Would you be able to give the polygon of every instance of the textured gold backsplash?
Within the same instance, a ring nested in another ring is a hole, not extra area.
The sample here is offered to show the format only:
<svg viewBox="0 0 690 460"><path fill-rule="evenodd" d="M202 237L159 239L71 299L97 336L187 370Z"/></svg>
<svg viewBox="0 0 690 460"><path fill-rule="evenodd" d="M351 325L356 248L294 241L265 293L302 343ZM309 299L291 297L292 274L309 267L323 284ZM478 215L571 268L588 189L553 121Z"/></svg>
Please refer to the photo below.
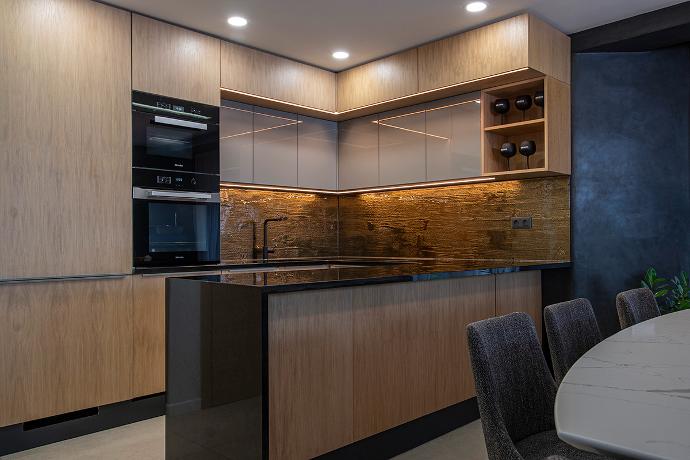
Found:
<svg viewBox="0 0 690 460"><path fill-rule="evenodd" d="M526 259L543 260L570 260L570 216L569 177L549 178L462 185L446 187L340 196L274 191L263 191L240 189L221 189L221 255L224 260L254 258L252 247L262 245L263 234L262 223L265 218L287 216L288 221L269 223L270 246L277 250L271 257L325 257L337 255L348 256ZM512 230L510 218L515 216L533 217L532 230Z"/></svg>
<svg viewBox="0 0 690 460"><path fill-rule="evenodd" d="M308 193L238 189L221 189L221 259L226 260L245 260L254 258L252 249L255 244L258 248L263 245L263 220L269 218L287 216L289 220L269 223L269 246L277 251L269 257L276 258L313 257L330 257L338 254L338 197L331 195L319 195Z"/></svg>
<svg viewBox="0 0 690 460"><path fill-rule="evenodd" d="M438 188L385 192L340 197L339 211L340 233L340 254L344 256L374 256L429 257L564 260L570 260L570 214L569 177L550 178L462 185ZM533 217L532 230L512 230L510 218L515 216Z"/></svg>

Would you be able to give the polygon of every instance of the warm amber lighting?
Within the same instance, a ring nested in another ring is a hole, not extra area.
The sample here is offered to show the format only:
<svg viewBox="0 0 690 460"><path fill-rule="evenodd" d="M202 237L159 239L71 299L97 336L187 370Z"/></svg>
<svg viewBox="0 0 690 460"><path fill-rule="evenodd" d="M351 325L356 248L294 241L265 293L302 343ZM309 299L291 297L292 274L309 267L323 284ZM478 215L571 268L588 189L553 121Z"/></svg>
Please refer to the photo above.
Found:
<svg viewBox="0 0 690 460"><path fill-rule="evenodd" d="M305 109L316 112L320 112L332 116L336 116L358 111L364 109L381 105L387 103L405 100L422 95L433 93L448 89L466 85L473 83L477 83L482 81L525 71L530 69L527 67L521 68L485 77L469 80L462 82L428 90L375 103L365 105L339 112L326 110L309 106L287 102L273 98L257 95L251 93L220 87L221 91L227 91L227 92L251 97L252 99L273 102L288 106Z"/></svg>
<svg viewBox="0 0 690 460"><path fill-rule="evenodd" d="M381 121L372 121L372 123L378 124L382 126L393 128L405 131L423 135L427 136L441 139L446 141L450 140L449 138L437 135L431 134L421 131L401 127L380 122Z"/></svg>
<svg viewBox="0 0 690 460"><path fill-rule="evenodd" d="M289 126L296 125L304 122L302 121L294 121L292 122L267 128L257 129L259 130L248 131L236 134L225 136L220 137L220 139L224 139L236 137L244 135L262 132L275 129ZM281 118L283 117L278 117Z"/></svg>
<svg viewBox="0 0 690 460"><path fill-rule="evenodd" d="M436 187L476 183L496 181L496 177L478 177L472 178L438 181L434 181L419 183L398 185L369 187L365 188L343 190L339 191L320 189L301 188L282 186L275 186L227 182L221 182L220 185L224 187L254 190L279 191L289 192L340 195L347 195L400 190L407 190Z"/></svg>

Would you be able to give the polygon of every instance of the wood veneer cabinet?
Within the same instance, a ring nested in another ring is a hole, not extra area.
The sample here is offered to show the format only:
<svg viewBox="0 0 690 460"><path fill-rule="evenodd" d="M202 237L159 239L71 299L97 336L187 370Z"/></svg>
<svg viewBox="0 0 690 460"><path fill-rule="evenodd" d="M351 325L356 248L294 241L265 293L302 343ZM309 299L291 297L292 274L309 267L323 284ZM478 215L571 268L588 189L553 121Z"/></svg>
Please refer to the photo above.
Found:
<svg viewBox="0 0 690 460"><path fill-rule="evenodd" d="M54 277L80 275L127 273L132 267L131 202L131 66L130 13L95 2L84 0L3 0L0 4L0 17L4 18L0 32L0 55L4 64L0 76L0 134L0 160L3 166L0 175L0 251L4 257L0 268L0 279Z"/></svg>
<svg viewBox="0 0 690 460"><path fill-rule="evenodd" d="M509 80L511 72L515 75L513 81L529 78L529 69L557 78L566 83L570 83L570 38L531 15L524 14L419 47L419 91L430 91L449 86L462 84L503 74Z"/></svg>
<svg viewBox="0 0 690 460"><path fill-rule="evenodd" d="M82 409L126 400L132 397L131 371L132 361L132 317L131 276L114 279L88 280L0 285L0 408L0 426L4 426Z"/></svg>
<svg viewBox="0 0 690 460"><path fill-rule="evenodd" d="M417 61L417 50L416 48L337 73L337 111L342 112L413 94L418 92Z"/></svg>
<svg viewBox="0 0 690 460"><path fill-rule="evenodd" d="M258 50L228 42L221 42L221 84L225 97L242 101L243 97L255 96L276 101L328 112L335 111L336 78L335 73Z"/></svg>
<svg viewBox="0 0 690 460"><path fill-rule="evenodd" d="M541 336L541 271L530 271L496 275L280 293L268 295L268 362L269 440L270 458L312 458L468 399L476 395L467 346L466 327L469 323L515 311L524 311L533 315Z"/></svg>
<svg viewBox="0 0 690 460"><path fill-rule="evenodd" d="M133 345L132 368L132 397L144 396L159 393L165 391L165 342L166 338L165 321L166 308L165 303L165 276L148 276L134 275L132 279L132 323Z"/></svg>
<svg viewBox="0 0 690 460"><path fill-rule="evenodd" d="M218 106L220 102L220 40L209 36L143 16L132 14L132 87L136 90Z"/></svg>

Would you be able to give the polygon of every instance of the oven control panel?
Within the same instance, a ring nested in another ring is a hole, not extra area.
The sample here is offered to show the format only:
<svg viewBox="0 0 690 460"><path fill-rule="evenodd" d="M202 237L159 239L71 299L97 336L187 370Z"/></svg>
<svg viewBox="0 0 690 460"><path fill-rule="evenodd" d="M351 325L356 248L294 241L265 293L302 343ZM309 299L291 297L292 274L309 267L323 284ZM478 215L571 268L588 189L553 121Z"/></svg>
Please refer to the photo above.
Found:
<svg viewBox="0 0 690 460"><path fill-rule="evenodd" d="M220 188L219 181L219 176L215 175L178 172L133 168L133 186L143 188L170 190L192 191L218 193Z"/></svg>

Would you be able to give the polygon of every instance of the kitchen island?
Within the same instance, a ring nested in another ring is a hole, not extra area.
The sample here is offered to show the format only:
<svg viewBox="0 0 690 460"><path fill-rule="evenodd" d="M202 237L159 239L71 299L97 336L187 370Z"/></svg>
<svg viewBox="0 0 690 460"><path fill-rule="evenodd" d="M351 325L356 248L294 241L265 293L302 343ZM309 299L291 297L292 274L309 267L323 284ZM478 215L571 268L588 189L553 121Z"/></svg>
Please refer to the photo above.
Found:
<svg viewBox="0 0 690 460"><path fill-rule="evenodd" d="M166 293L168 314L166 458L221 458L219 452L233 452L232 458L311 458L326 454L332 458L349 458L366 451L368 458L385 458L393 453L385 446L395 444L397 449L411 448L423 438L434 437L478 417L464 328L471 322L514 311L527 311L541 330L542 273L569 265L560 261L448 260L338 260L319 265L283 268L278 271L260 271L168 279ZM395 443L386 440L397 434Z"/></svg>

